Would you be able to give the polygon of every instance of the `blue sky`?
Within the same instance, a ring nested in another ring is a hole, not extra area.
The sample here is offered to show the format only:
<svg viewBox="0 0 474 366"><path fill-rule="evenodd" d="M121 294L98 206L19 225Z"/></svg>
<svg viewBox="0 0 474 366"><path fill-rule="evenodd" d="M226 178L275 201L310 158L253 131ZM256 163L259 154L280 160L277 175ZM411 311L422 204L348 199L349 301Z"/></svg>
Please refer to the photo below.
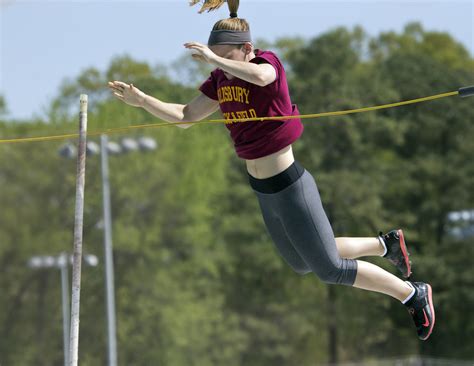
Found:
<svg viewBox="0 0 474 366"><path fill-rule="evenodd" d="M104 71L114 56L129 54L135 59L147 62L151 65L162 64L168 65L185 53L182 43L195 40L205 43L211 26L217 20L228 16L228 12L224 6L218 12L198 15L197 7L189 8L187 0L159 1L122 1L114 0L90 1L0 0L0 94L5 97L9 111L8 118L13 119L29 118L34 115L43 116L44 109L58 92L61 82L66 78L75 79L85 68L94 67ZM311 38L338 26L348 26L361 25L371 36L383 31L401 31L406 23L418 20L426 30L447 31L474 55L474 0L402 1L364 1L360 0L342 1L313 1L291 0L284 1L254 0L241 0L239 15L250 22L254 38L261 38L271 41L283 36L300 36Z"/></svg>

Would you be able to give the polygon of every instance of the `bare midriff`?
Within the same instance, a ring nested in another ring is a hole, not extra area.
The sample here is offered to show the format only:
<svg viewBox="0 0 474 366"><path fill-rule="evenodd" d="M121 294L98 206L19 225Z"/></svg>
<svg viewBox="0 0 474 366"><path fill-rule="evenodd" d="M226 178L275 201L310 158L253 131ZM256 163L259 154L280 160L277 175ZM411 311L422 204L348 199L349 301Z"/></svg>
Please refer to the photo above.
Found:
<svg viewBox="0 0 474 366"><path fill-rule="evenodd" d="M259 179L263 179L271 177L280 173L287 169L295 160L293 155L292 146L288 144L288 146L272 154L265 156L261 158L250 160L246 160L245 159L248 173L255 178Z"/></svg>

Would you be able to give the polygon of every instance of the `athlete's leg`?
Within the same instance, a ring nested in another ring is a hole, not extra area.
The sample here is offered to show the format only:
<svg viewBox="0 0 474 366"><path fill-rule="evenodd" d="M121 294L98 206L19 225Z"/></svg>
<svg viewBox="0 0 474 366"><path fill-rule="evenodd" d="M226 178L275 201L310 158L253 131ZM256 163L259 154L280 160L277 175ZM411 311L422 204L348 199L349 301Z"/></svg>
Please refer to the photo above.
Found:
<svg viewBox="0 0 474 366"><path fill-rule="evenodd" d="M270 196L256 192L263 218L268 232L278 252L289 266L298 274L303 275L312 271L296 251L291 243L285 230L280 220L274 213L272 200Z"/></svg>
<svg viewBox="0 0 474 366"><path fill-rule="evenodd" d="M412 288L402 280L379 267L373 264L358 260L358 269L354 287L387 294L403 302L412 291ZM381 256L386 251L378 238L367 238L337 237L336 242L339 254L344 258L357 258L365 256Z"/></svg>
<svg viewBox="0 0 474 366"><path fill-rule="evenodd" d="M341 258L337 246L331 226L324 211L316 184L309 172L305 171L303 175L289 187L277 193L271 194L257 193L265 222L275 244L288 263L298 272L313 271L323 282L351 285L369 290L388 294L402 301L410 294L411 287L391 274L374 265L364 262ZM371 246L380 245L374 237L372 243L368 242L369 251L372 250ZM362 273L358 274L358 267L360 263Z"/></svg>
<svg viewBox="0 0 474 366"><path fill-rule="evenodd" d="M312 270L316 274L326 283L340 283L386 294L403 301L411 294L412 288L402 280L377 266L366 262L341 258L334 238L332 229L321 202L316 184L309 172L305 172L299 181L280 198L283 206L279 208L279 215L282 219L284 226L295 249ZM383 254L382 246L377 238L352 238L343 242L350 245L343 246L344 254L356 255L357 251L353 246L359 243L365 251L359 251L358 254L367 253Z"/></svg>
<svg viewBox="0 0 474 366"><path fill-rule="evenodd" d="M392 274L373 264L363 261L358 260L357 263L358 267L356 278L353 286L359 288L386 294L391 296L403 302L411 294L413 290L407 283Z"/></svg>
<svg viewBox="0 0 474 366"><path fill-rule="evenodd" d="M325 283L353 285L356 277L357 263L354 259L344 259L339 255L331 226L323 208L315 181L309 172L305 171L298 181L275 196L275 205L276 213L281 220L291 242L296 251L314 273Z"/></svg>
<svg viewBox="0 0 474 366"><path fill-rule="evenodd" d="M402 229L393 230L383 236L381 232L379 237L375 238L366 238L340 237L336 238L337 249L341 257L344 258L354 259L366 256L382 256L396 266L403 276L407 278L411 275L411 263L409 259L409 256Z"/></svg>
<svg viewBox="0 0 474 366"><path fill-rule="evenodd" d="M343 258L353 259L366 256L379 256L384 255L385 249L378 238L374 237L369 237L365 238L359 237L336 237L335 239L339 255Z"/></svg>
<svg viewBox="0 0 474 366"><path fill-rule="evenodd" d="M397 299L406 305L414 319L420 339L427 339L432 331L434 323L434 310L430 286L423 283L416 283L410 284L401 280L377 266L363 261L357 261L351 258L342 258L338 250L348 257L373 254L382 255L385 250L381 243L385 243L388 257L392 248L389 241L394 241L396 249L401 251L405 258L406 249L401 231L397 231L397 235L387 234L380 239L376 238L342 238L336 243L331 226L324 211L314 179L307 171L296 180L293 180L291 184L273 194L263 194L259 199L266 196L268 200L261 206L265 221L275 243L284 238L284 249L293 246L294 250L289 252L297 255L298 267L301 263L300 258L323 282L351 285L355 287L389 295ZM270 209L265 220L265 207Z"/></svg>

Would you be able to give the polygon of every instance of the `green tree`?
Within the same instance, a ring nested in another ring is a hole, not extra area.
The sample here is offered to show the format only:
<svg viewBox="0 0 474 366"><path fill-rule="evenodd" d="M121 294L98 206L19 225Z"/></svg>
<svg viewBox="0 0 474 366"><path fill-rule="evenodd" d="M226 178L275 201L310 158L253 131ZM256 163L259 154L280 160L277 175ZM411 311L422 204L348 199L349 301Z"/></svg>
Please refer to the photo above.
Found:
<svg viewBox="0 0 474 366"><path fill-rule="evenodd" d="M309 365L336 359L362 361L413 354L472 359L472 277L470 238L462 241L450 236L449 211L473 208L474 166L467 163L474 152L473 108L469 99L449 98L422 104L374 112L306 121L304 135L294 146L296 157L315 177L336 236L372 236L397 226L404 229L414 264L415 279L432 283L437 313L437 327L428 342L418 342L410 317L398 302L379 294L323 284L313 275L300 276L292 272L276 252L265 229L254 194L248 184L244 163L235 156L225 126L203 125L184 130L172 126L157 129L135 130L132 136L154 136L160 147L152 153L110 156L118 334L119 363L129 365ZM56 153L63 142L0 145L0 340L0 363L10 365L49 365L62 363L62 340L59 272L27 269L26 264L31 255L58 254L72 247L75 178L75 162L62 159ZM474 83L474 61L467 51L447 34L427 31L415 22L399 33L389 32L370 38L361 27L335 29L309 40L283 38L271 45L260 39L259 43L280 53L289 75L291 96L302 113L349 109L431 95ZM184 103L197 94L198 77L206 78L208 70L183 59L180 64L193 70L192 75L140 62L126 55L114 58L105 72L90 67L71 80L66 80L51 104L46 121L34 120L19 124L2 118L0 129L1 138L58 134L77 130L78 94L87 93L90 101L89 130L160 122L146 111L124 105L112 97L106 87L107 80L118 79L133 83L145 92L166 101ZM87 162L84 250L100 256L98 268L83 267L81 315L80 358L83 365L106 364L106 328L101 230L96 227L102 216L100 161L91 155ZM370 260L394 272L382 258ZM109 139L120 140L125 134L112 134Z"/></svg>
<svg viewBox="0 0 474 366"><path fill-rule="evenodd" d="M0 96L0 117L8 113L7 105L5 99L1 94Z"/></svg>

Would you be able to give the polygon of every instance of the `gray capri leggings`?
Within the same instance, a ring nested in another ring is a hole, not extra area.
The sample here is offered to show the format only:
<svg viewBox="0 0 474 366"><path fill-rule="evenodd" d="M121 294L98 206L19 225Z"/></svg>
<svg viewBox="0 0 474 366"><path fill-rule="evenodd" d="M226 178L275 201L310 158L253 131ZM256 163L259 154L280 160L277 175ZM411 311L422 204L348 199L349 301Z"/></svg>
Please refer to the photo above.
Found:
<svg viewBox="0 0 474 366"><path fill-rule="evenodd" d="M338 253L332 228L323 208L317 186L313 177L308 171L304 170L303 174L295 181L282 190L276 193L263 193L255 190L267 229L276 247L281 255L294 271L302 275L311 272L315 273L323 282L333 284L342 284L352 286L355 280L357 272L357 262L352 259L342 259Z"/></svg>

